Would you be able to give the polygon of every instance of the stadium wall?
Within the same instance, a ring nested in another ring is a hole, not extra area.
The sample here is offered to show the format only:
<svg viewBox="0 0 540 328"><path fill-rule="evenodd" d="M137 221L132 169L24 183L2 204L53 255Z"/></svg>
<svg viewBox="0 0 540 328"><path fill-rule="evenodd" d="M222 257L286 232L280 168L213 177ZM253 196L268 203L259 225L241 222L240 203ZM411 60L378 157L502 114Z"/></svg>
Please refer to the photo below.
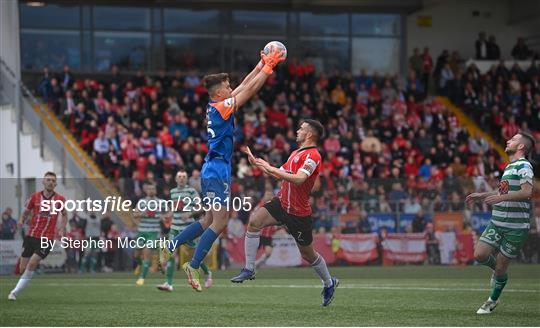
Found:
<svg viewBox="0 0 540 328"><path fill-rule="evenodd" d="M18 1L0 1L0 27L1 25L0 34L0 56L14 72L20 77L20 57L19 34L19 24Z"/></svg>
<svg viewBox="0 0 540 328"><path fill-rule="evenodd" d="M410 56L415 47L422 48L429 44L431 54L434 59L445 49L458 50L464 60L475 56L475 42L480 31L485 31L488 35L494 35L501 50L501 57L510 58L511 51L518 37L525 37L538 34L538 26L540 26L540 13L534 12L532 16L524 17L516 14L520 2L482 0L474 1L461 0L451 1L432 0L425 1L423 9L407 16L407 55ZM427 27L418 26L417 21L420 15L431 17L432 26ZM478 12L477 16L472 14Z"/></svg>

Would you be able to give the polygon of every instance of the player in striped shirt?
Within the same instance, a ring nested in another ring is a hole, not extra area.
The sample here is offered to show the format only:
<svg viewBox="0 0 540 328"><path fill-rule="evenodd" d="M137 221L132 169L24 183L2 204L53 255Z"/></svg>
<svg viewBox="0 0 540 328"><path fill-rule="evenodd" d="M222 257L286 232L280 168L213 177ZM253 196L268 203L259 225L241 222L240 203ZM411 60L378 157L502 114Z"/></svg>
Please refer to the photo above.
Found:
<svg viewBox="0 0 540 328"><path fill-rule="evenodd" d="M172 208L172 223L169 235L170 241L179 234L190 224L200 217L204 211L193 211L194 205L200 202L200 195L194 188L187 184L189 176L185 170L179 170L176 175L176 179L177 187L170 190L170 199L177 208ZM173 291L173 286L172 288L175 261L174 257L170 257L166 263L166 282L156 287L163 291ZM213 285L212 273L203 261L200 266L202 270L206 275L205 288L209 288ZM196 241L187 241L185 245L193 249L196 247Z"/></svg>
<svg viewBox="0 0 540 328"><path fill-rule="evenodd" d="M157 197L156 198L157 192L155 183L144 183L143 190L147 197L140 199L137 205L137 210L134 214L134 218L139 221L138 224L138 235L135 237L145 244L149 241L154 241L159 239L161 234L161 213L159 209L162 200ZM153 249L146 247L142 247L142 268L136 284L140 286L144 285L144 282L150 268Z"/></svg>
<svg viewBox="0 0 540 328"><path fill-rule="evenodd" d="M29 215L31 216L28 232L23 241L23 250L20 261L20 272L24 272L23 273L16 286L9 294L8 300L16 300L17 295L25 288L34 275L35 271L42 259L45 259L51 250L50 244L46 247L42 247L41 240L45 240L51 241L58 237L64 236L67 222L67 214L64 209L61 211L47 210L42 206L47 201L56 201L65 202L65 198L61 195L55 192L57 178L55 172L46 172L43 179L44 190L33 193L27 201L18 223L18 228L21 228L27 220ZM60 223L57 228L58 219L60 218ZM53 209L51 203L48 209Z"/></svg>
<svg viewBox="0 0 540 328"><path fill-rule="evenodd" d="M528 133L520 132L507 141L505 151L509 156L510 162L506 167L499 183L498 190L484 193L472 193L466 197L467 204L477 201L482 201L492 206L492 219L481 236L475 248L475 257L477 261L493 270L491 282L493 290L487 301L478 309L477 314L488 314L492 312L499 302L499 298L508 280L507 270L511 260L517 257L527 237L530 226L531 208L531 199L533 191L533 169L531 163L526 159L534 149L534 138ZM498 254L494 255L497 250Z"/></svg>
<svg viewBox="0 0 540 328"><path fill-rule="evenodd" d="M268 163L260 158L256 159L247 148L246 153L251 164L260 167L265 174L282 181L281 189L276 197L254 212L250 218L245 238L245 249L246 263L240 274L232 278L232 282L238 283L255 278L255 260L261 234L261 229L268 226L283 225L293 237L303 258L312 266L323 282L322 299L322 306L328 306L333 299L335 290L340 281L330 275L324 258L314 250L312 244L313 238L312 233L313 227L310 195L321 169L322 163L321 156L317 149L317 144L324 136L324 128L320 122L308 119L303 122L297 132L297 141L299 148L292 153L286 163L279 168L273 167Z"/></svg>

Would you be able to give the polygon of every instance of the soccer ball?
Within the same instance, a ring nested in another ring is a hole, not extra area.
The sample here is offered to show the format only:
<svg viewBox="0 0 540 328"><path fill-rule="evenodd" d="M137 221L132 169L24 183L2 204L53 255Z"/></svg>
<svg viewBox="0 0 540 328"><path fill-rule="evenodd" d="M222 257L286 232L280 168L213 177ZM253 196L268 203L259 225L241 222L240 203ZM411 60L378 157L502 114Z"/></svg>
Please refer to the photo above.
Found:
<svg viewBox="0 0 540 328"><path fill-rule="evenodd" d="M278 41L272 41L268 43L267 43L264 48L264 53L267 54L270 52L273 47L275 48L279 48L279 49L284 51L283 55L282 56L283 59L286 59L287 55L287 50L284 44Z"/></svg>

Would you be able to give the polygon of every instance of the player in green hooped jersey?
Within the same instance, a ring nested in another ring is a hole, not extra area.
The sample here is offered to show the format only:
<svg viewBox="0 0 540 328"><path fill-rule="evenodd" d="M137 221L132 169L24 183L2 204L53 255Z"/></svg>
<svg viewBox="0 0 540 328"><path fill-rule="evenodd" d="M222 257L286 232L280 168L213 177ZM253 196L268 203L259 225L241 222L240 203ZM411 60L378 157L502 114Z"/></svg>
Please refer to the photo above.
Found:
<svg viewBox="0 0 540 328"><path fill-rule="evenodd" d="M201 203L200 195L195 189L187 184L188 180L188 174L184 169L177 172L175 179L177 187L170 190L170 199L175 204L181 202L177 209L173 209L172 218L172 223L168 238L172 240L175 236L179 234L190 224L196 220L194 219L198 217L204 212L201 210L197 212L192 208L200 206L196 205ZM173 291L173 276L175 269L175 259L173 255L166 263L166 282L156 287L163 291ZM200 266L203 271L206 275L205 287L209 288L213 285L212 273L203 261ZM196 249L196 240L184 244L192 249Z"/></svg>
<svg viewBox="0 0 540 328"><path fill-rule="evenodd" d="M141 243L145 244L149 241L155 241L159 239L161 234L161 227L160 223L162 219L162 214L159 210L161 200L155 196L157 195L156 185L152 183L145 183L143 186L143 191L146 196L147 197L141 198L137 204L136 210L133 216L138 221L138 231L136 239L141 239ZM152 252L154 250L145 246L142 250L142 268L136 282L137 285L142 286L150 268ZM158 211L154 211L154 209L158 209Z"/></svg>
<svg viewBox="0 0 540 328"><path fill-rule="evenodd" d="M531 164L526 158L534 149L534 139L530 134L520 132L507 141L505 151L509 156L510 162L506 167L500 180L498 190L484 193L472 193L466 197L467 203L482 201L492 206L492 216L490 222L484 231L475 247L474 256L479 263L488 267L493 271L491 280L492 290L491 294L487 301L478 309L477 314L488 314L492 312L499 302L499 298L508 280L507 271L510 261L518 255L527 237L530 226L531 208L531 199L533 191L533 169ZM498 254L494 255L497 250Z"/></svg>

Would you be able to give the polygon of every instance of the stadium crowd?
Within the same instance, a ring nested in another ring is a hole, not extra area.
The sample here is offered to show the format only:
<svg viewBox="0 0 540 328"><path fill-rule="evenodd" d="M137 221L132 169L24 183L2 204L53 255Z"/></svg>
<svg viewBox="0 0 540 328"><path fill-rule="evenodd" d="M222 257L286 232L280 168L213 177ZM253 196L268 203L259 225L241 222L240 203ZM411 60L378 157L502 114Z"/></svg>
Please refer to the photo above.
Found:
<svg viewBox="0 0 540 328"><path fill-rule="evenodd" d="M540 135L540 102L539 67L534 61L526 72L517 65L508 70L502 62L483 75L473 64L466 68L458 52L443 51L434 64L426 47L421 55L417 48L409 60L409 73L405 79L398 76L362 73L357 76L341 72L317 73L311 63L292 59L279 68L257 95L236 114L236 147L250 145L256 156L264 157L276 166L281 165L296 146L295 131L302 118L316 118L326 126L327 137L320 146L324 161L321 177L322 188L313 194L314 230L318 232L369 232L373 230L367 218L370 213L392 213L417 214L407 232L423 232L433 212L452 211L488 211L487 206L478 204L466 209L463 199L468 192L490 190L496 187L505 164L495 150L480 135L470 136L450 110L431 95L436 94L446 95L459 105L501 144L520 129ZM160 197L165 197L174 184L174 172L184 167L190 176L190 184L200 189L199 176L206 152L205 106L208 100L199 75L194 72L169 74L162 70L152 77L139 70L135 75L121 74L115 65L109 77L102 81L74 76L67 65L61 74L53 75L46 67L37 91L76 137L80 144L95 160L105 175L113 180L124 195L133 199L141 198L143 181L156 181ZM231 190L233 196L250 197L255 206L267 191L274 192L278 187L275 182L265 178L260 170L249 166L241 151L236 151L233 160L234 181ZM491 59L496 51L493 37L488 47L480 46L480 56L487 50ZM247 223L249 213L237 212L232 222ZM239 84L241 76L231 75L232 85ZM537 143L536 161L540 162L540 143ZM339 220L346 213L348 220Z"/></svg>
<svg viewBox="0 0 540 328"><path fill-rule="evenodd" d="M317 212L316 229L329 231L340 222L335 218L344 213L358 213L358 231L370 230L362 221L369 212L390 212L415 213L421 207L428 213L435 211L460 211L464 209L463 198L466 192L494 189L504 165L498 155L485 140L478 136L470 137L450 110L427 94L429 80L421 75L433 76L428 68L418 74L411 60L411 70L405 82L394 76L368 75L364 72L358 76L336 72L329 75L315 73L312 65L292 60L278 71L255 97L237 113L236 146L250 145L257 156L263 156L276 165L281 165L295 147L295 130L302 118L316 118L326 126L328 136L320 147L325 158L321 179L323 191L315 192L313 202ZM174 172L181 167L187 168L195 188L206 150L205 105L208 100L199 75L194 74L169 76L163 70L156 76L149 76L140 71L134 76L122 75L115 66L108 81L74 78L67 66L61 75L54 77L45 69L39 92L79 141L81 145L95 160L105 175L113 179L124 194L132 198L141 197L141 183L146 180L158 182L160 195L164 196L172 186ZM264 191L273 190L277 186L263 178L260 171L250 166L240 152L236 152L233 162L236 181L232 189L234 195L261 198ZM528 109L538 112L538 108L529 105ZM464 75L466 82L473 73ZM244 223L248 215L240 215ZM232 76L233 82L238 82L238 77Z"/></svg>

